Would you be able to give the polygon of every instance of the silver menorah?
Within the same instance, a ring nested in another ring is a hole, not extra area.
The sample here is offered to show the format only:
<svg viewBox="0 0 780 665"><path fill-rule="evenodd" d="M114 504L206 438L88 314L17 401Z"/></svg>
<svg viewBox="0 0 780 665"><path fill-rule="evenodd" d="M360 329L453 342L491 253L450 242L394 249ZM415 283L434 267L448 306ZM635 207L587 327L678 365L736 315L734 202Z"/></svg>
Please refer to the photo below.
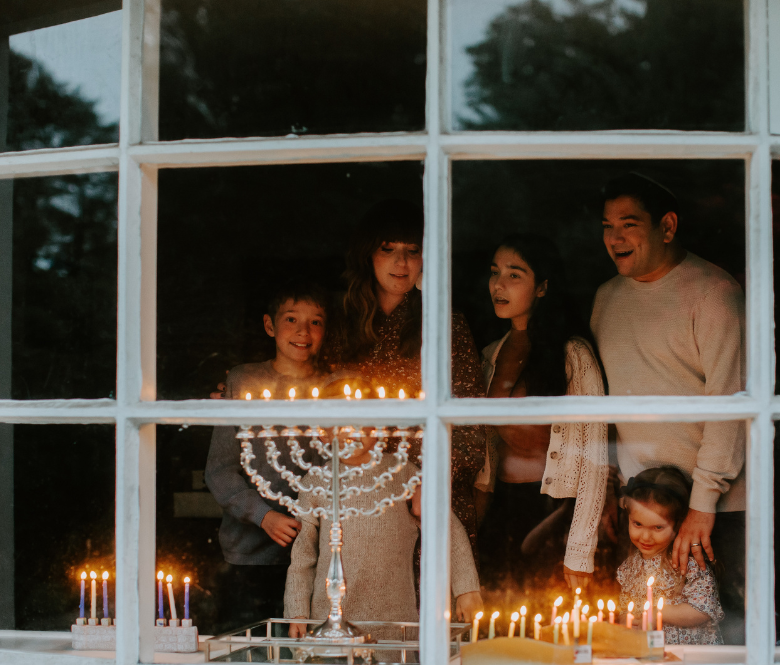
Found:
<svg viewBox="0 0 780 665"><path fill-rule="evenodd" d="M405 428L373 428L366 435L361 428L345 427L333 427L331 443L322 442L327 435L326 431L318 427L310 427L303 431L297 427L284 427L280 433L273 427L263 426L256 435L250 426L241 426L236 436L242 442L241 464L261 495L280 504L297 516L330 517L332 523L330 534L331 557L326 584L326 594L330 604L330 614L324 622L309 630L304 640L327 644L332 643L349 643L356 644L368 642L371 638L346 620L343 613L342 604L346 591L341 555L343 540L341 520L354 516L371 516L381 514L396 503L411 498L421 482L421 471L417 471L402 485L403 492L376 500L372 508L366 509L342 506L342 501L363 494L371 494L379 490L408 464L409 438L422 439L423 428L413 432ZM289 485L294 492L319 496L330 502L330 510L317 506L302 508L298 499L271 490L271 481L262 477L251 464L255 458L252 441L255 437L265 443L267 462ZM372 475L372 482L366 485L351 483L371 472L382 460L390 437L401 439L394 454L396 464L378 475ZM279 463L280 452L274 438L286 438L291 458L302 471L324 481L324 485L303 483L304 478ZM376 441L369 451L369 461L358 465L345 465L344 471L340 467L340 462L363 450L363 442L367 437ZM325 462L321 466L304 461L305 449L297 439L302 436L309 439L309 445Z"/></svg>

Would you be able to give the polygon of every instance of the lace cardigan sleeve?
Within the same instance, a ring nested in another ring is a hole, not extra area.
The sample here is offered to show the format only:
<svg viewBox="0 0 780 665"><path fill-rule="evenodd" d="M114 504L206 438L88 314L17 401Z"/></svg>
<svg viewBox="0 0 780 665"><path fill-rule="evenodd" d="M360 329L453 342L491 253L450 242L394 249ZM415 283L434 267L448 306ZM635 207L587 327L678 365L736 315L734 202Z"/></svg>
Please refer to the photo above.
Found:
<svg viewBox="0 0 780 665"><path fill-rule="evenodd" d="M565 566L574 571L592 572L594 568L594 555L598 539L598 529L605 500L608 475L607 428L606 423L588 422L575 425L574 435L581 460L576 502L564 562ZM567 357L567 370L570 376L568 394L604 396L604 388L599 365L589 345L583 340L574 339L569 342Z"/></svg>

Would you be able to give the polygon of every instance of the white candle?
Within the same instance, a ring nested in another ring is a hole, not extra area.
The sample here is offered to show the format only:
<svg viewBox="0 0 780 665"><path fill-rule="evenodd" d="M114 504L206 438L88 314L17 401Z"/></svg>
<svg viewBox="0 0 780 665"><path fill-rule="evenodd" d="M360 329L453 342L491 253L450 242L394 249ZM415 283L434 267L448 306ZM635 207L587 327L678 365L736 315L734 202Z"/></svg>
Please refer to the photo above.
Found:
<svg viewBox="0 0 780 665"><path fill-rule="evenodd" d="M610 600L609 600L607 604L607 605L609 612L609 622L610 624L614 624L614 612L616 607L614 601Z"/></svg>
<svg viewBox="0 0 780 665"><path fill-rule="evenodd" d="M557 612L557 608L562 604L563 600L562 596L559 596L554 602L551 617L551 625L554 624L556 618Z"/></svg>
<svg viewBox="0 0 780 665"><path fill-rule="evenodd" d="M648 628L648 611L650 607L649 601L646 601L644 605L644 609L642 617L642 630L647 632Z"/></svg>
<svg viewBox="0 0 780 665"><path fill-rule="evenodd" d="M494 611L491 616L489 626L489 630L488 639L493 639L495 636L495 622L498 617L500 613L498 611Z"/></svg>
<svg viewBox="0 0 780 665"><path fill-rule="evenodd" d="M541 625L542 615L537 613L534 618L534 640L540 640Z"/></svg>
<svg viewBox="0 0 780 665"><path fill-rule="evenodd" d="M590 619L588 623L587 642L588 645L592 645L593 627L594 623L597 621L597 617L593 615Z"/></svg>
<svg viewBox="0 0 780 665"><path fill-rule="evenodd" d="M514 633L516 624L516 622L519 618L519 612L514 612L511 616L511 621L509 627L508 633L508 637L510 638L514 637Z"/></svg>
<svg viewBox="0 0 780 665"><path fill-rule="evenodd" d="M628 603L626 622L626 628L633 628L633 616L632 612L634 608L634 601Z"/></svg>
<svg viewBox="0 0 780 665"><path fill-rule="evenodd" d="M562 621L562 625L564 645L568 646L570 645L568 628L568 624L570 616L567 611L563 616Z"/></svg>
<svg viewBox="0 0 780 665"><path fill-rule="evenodd" d="M597 619L598 623L603 621L603 617L604 601L600 599L599 599L597 603L598 611Z"/></svg>
<svg viewBox="0 0 780 665"><path fill-rule="evenodd" d="M647 582L647 601L649 604L649 610L650 614L648 618L651 625L653 622L652 614L653 602L653 597L652 586L654 582L654 577L650 576ZM649 625L648 629L652 629Z"/></svg>
<svg viewBox="0 0 780 665"><path fill-rule="evenodd" d="M578 639L580 636L580 614L579 607L582 601L578 598L575 602L575 606L572 612L573 627L574 633L573 632L574 637Z"/></svg>
<svg viewBox="0 0 780 665"><path fill-rule="evenodd" d="M554 624L553 643L557 645L559 640L559 636L561 620L561 617L556 617Z"/></svg>
<svg viewBox="0 0 780 665"><path fill-rule="evenodd" d="M664 603L664 598L659 598L657 605L657 615L656 630L660 631L663 630L663 624L662 611Z"/></svg>
<svg viewBox="0 0 780 665"><path fill-rule="evenodd" d="M91 584L91 597L90 616L93 620L97 618L96 597L96 579L97 575L95 571L90 572Z"/></svg>
<svg viewBox="0 0 780 665"><path fill-rule="evenodd" d="M171 619L176 620L177 616L175 601L172 586L172 575L168 575L166 578L170 610L171 615Z"/></svg>
<svg viewBox="0 0 780 665"><path fill-rule="evenodd" d="M520 611L521 617L520 637L525 639L526 635L526 613L527 611L525 606L522 606Z"/></svg>
<svg viewBox="0 0 780 665"><path fill-rule="evenodd" d="M479 626L479 622L483 615L483 611L478 611L475 616L472 624L471 641L472 643L478 641Z"/></svg>

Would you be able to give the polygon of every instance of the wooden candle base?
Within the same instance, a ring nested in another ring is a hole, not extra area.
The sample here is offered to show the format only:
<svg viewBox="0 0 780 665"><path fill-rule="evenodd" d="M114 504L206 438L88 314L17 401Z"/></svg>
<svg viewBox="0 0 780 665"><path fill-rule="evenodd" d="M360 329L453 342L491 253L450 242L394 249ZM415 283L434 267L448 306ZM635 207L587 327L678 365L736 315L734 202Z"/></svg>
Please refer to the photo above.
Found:
<svg viewBox="0 0 780 665"><path fill-rule="evenodd" d="M198 651L198 632L197 627L164 627L154 626L155 643L154 652L169 653L190 653ZM72 648L79 651L86 650L116 651L116 626L96 626L72 625Z"/></svg>
<svg viewBox="0 0 780 665"><path fill-rule="evenodd" d="M635 629L629 629L622 625L605 622L595 622L593 626L593 636L592 641L593 655L597 657L640 658L663 658L664 652L663 645L655 646L654 633ZM553 642L553 626L544 626L541 632L541 640L548 642ZM581 628L580 642L585 644L587 636L587 624L582 623ZM559 644L563 643L560 637Z"/></svg>
<svg viewBox="0 0 780 665"><path fill-rule="evenodd" d="M472 643L462 644L461 649L462 665L499 665L522 662L537 663L551 663L563 665L574 664L574 652L573 648L525 638L516 638L501 637L493 639L483 640Z"/></svg>

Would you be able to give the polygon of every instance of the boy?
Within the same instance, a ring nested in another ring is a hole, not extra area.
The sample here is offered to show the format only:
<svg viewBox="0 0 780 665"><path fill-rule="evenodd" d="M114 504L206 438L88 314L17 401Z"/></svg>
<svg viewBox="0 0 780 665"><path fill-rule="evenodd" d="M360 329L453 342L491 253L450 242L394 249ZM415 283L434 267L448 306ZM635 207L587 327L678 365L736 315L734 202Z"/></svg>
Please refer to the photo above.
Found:
<svg viewBox="0 0 780 665"><path fill-rule="evenodd" d="M241 444L235 437L237 429L231 426L214 427L205 473L206 484L224 512L219 532L220 545L229 569L219 585L227 592L218 609L220 627L227 628L265 617L281 615L286 570L290 560L290 546L301 528L300 523L291 517L286 509L262 497L250 482L240 463ZM314 387L321 388L327 375L318 368L318 357L324 341L328 295L321 287L311 283L294 282L280 288L270 302L264 318L264 327L267 334L274 338L276 349L275 359L264 362L239 365L229 372L225 395L226 399L245 399L248 392L252 399L263 399L263 390L269 390L274 399L287 399L291 388L296 389L296 399L310 397ZM272 491L293 495L287 483L268 464L263 451L258 450L254 466L271 484ZM279 439L276 444L281 452L280 463L291 469L296 469L285 441ZM310 451L305 459L312 461Z"/></svg>

